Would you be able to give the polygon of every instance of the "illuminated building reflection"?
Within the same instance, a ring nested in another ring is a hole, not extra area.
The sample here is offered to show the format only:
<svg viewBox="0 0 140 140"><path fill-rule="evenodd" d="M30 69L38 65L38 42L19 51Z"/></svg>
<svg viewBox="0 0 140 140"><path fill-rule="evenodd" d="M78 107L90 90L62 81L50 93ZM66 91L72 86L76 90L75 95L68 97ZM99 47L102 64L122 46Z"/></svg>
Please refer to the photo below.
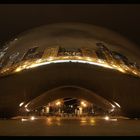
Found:
<svg viewBox="0 0 140 140"><path fill-rule="evenodd" d="M117 52L109 50L103 43L98 42L97 44L96 42L97 48L96 50L88 48L65 48L57 46L53 46L45 49L41 51L38 51L38 47L31 48L21 56L18 51L16 52L10 56L6 58L4 57L6 53L5 49L0 52L0 65L1 63L0 76L10 75L9 74L20 72L24 70L33 68L49 64L58 63L82 63L100 66L101 67L112 69L119 71L119 72L129 74L135 76L140 77L140 67L135 63L131 62L128 58L121 54Z"/></svg>

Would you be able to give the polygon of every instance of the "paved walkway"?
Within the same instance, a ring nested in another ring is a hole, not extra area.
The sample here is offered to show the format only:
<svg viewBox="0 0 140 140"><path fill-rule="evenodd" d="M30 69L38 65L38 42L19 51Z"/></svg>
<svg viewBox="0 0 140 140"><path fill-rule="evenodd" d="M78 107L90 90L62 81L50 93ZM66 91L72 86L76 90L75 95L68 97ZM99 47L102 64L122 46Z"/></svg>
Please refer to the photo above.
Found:
<svg viewBox="0 0 140 140"><path fill-rule="evenodd" d="M116 118L112 118L106 119L103 117L86 117L72 118L48 117L36 117L38 118L25 117L21 119L21 115L19 117L12 120L0 120L0 136L140 136L140 120L135 120L125 119L120 117Z"/></svg>

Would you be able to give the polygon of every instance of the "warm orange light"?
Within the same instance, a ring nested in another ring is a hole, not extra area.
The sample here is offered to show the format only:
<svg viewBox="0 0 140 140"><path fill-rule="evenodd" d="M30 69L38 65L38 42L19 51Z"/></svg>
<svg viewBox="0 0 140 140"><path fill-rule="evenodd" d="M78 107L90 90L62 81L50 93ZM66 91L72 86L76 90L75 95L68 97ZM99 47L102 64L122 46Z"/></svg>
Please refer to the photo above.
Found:
<svg viewBox="0 0 140 140"><path fill-rule="evenodd" d="M110 119L109 116L105 116L105 118L104 119L108 121Z"/></svg>
<svg viewBox="0 0 140 140"><path fill-rule="evenodd" d="M35 120L35 117L33 116L30 117L31 120Z"/></svg>
<svg viewBox="0 0 140 140"><path fill-rule="evenodd" d="M81 105L84 107L87 107L87 104L83 101L81 101Z"/></svg>
<svg viewBox="0 0 140 140"><path fill-rule="evenodd" d="M62 102L58 101L56 103L57 106L61 105L61 103Z"/></svg>

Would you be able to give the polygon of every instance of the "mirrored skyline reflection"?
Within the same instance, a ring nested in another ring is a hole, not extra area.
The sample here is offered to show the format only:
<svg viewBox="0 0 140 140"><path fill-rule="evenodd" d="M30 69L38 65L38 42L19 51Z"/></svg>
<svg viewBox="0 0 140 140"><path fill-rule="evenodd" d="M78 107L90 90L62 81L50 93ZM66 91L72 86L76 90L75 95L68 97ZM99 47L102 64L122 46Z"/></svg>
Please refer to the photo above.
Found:
<svg viewBox="0 0 140 140"><path fill-rule="evenodd" d="M8 49L7 47L0 51L0 65L1 67L0 72L0 76L3 76L12 74L23 71L24 70L33 68L45 65L56 63L70 63L68 62L77 63L84 63L88 64L95 65L102 67L116 70L120 72L138 77L140 77L140 66L135 62L133 62L127 58L127 57L120 53L119 52L110 50L105 43L101 42L96 42L96 47L93 49L85 47L79 48L67 48L59 46L51 46L46 48L42 50L39 50L39 47L36 46L28 49L23 55L20 55L20 52L15 52L15 53L8 56L5 55Z"/></svg>

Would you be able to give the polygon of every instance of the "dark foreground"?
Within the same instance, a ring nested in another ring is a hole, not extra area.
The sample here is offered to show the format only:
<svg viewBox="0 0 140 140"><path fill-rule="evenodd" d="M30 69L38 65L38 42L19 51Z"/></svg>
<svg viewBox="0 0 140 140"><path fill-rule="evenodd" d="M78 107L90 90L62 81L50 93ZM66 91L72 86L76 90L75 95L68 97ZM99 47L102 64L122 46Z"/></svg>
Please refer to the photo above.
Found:
<svg viewBox="0 0 140 140"><path fill-rule="evenodd" d="M25 118L21 120L22 119L6 120L0 120L0 136L140 136L140 120L131 120L123 118L113 118L105 120L105 118L99 117L90 117L72 118L48 117L40 117L35 119L33 118Z"/></svg>

